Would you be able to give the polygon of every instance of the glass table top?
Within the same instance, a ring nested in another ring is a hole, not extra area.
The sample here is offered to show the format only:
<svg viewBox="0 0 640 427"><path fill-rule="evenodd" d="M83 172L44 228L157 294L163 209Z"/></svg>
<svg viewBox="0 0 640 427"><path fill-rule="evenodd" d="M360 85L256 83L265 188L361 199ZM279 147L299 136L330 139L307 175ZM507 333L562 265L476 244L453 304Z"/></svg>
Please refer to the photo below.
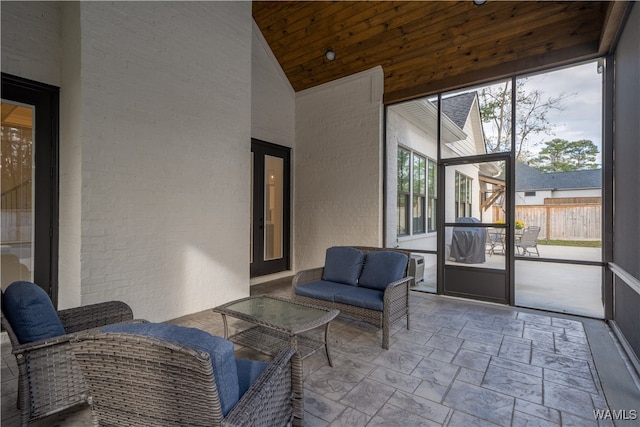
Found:
<svg viewBox="0 0 640 427"><path fill-rule="evenodd" d="M336 316L331 310L312 307L300 304L287 300L264 296L258 296L243 299L238 301L231 302L220 307L215 311L226 312L229 314L241 314L253 318L258 321L262 321L283 326L289 328L295 328L299 326L311 323L319 322L326 318L329 320Z"/></svg>

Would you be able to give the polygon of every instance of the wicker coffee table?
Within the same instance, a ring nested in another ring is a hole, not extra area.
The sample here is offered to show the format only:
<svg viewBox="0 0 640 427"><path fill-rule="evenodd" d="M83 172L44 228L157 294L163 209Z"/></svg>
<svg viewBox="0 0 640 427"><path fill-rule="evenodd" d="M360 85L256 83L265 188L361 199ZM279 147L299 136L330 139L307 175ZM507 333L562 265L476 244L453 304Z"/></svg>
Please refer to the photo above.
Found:
<svg viewBox="0 0 640 427"><path fill-rule="evenodd" d="M270 296L253 296L227 303L212 310L221 314L223 318L225 338L233 342L272 356L276 354L282 347L287 345L297 350L291 360L292 366L292 381L295 385L293 398L294 414L294 426L304 426L303 375L302 360L324 348L330 367L332 363L328 343L329 323L339 314L339 310L333 310L297 302L282 298ZM228 330L227 316L236 318L256 325L230 336ZM324 326L324 339L322 340L300 334Z"/></svg>

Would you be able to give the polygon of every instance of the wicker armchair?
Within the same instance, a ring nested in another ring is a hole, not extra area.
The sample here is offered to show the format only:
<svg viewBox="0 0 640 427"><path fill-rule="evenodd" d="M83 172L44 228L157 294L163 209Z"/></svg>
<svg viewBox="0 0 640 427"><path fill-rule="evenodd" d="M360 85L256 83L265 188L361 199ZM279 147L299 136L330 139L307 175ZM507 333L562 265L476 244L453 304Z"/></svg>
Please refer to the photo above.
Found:
<svg viewBox="0 0 640 427"><path fill-rule="evenodd" d="M21 425L26 426L29 422L61 411L86 402L86 386L79 367L75 361L69 341L77 332L114 323L129 321L133 319L132 309L126 304L118 301L112 301L63 310L57 312L67 334L60 336L23 344L20 343L10 323L2 312L1 320L2 328L7 331L12 347L12 352L16 358L19 371L18 404L21 414Z"/></svg>
<svg viewBox="0 0 640 427"><path fill-rule="evenodd" d="M201 348L155 336L148 336L125 332L111 331L80 334L72 344L76 357L84 373L89 389L89 398L94 425L128 426L286 426L292 422L292 400L291 359L294 349L283 349L266 367L248 387L247 391L233 405L227 414L223 414L222 392L213 368L220 360ZM233 355L233 343L230 348Z"/></svg>

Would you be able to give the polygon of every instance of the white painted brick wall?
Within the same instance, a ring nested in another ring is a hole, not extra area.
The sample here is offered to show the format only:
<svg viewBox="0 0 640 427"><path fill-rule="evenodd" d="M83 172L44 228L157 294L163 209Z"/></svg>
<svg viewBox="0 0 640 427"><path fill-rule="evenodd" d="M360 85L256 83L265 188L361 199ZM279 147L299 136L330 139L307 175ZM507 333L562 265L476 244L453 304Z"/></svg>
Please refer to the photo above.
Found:
<svg viewBox="0 0 640 427"><path fill-rule="evenodd" d="M338 245L382 245L382 111L383 73L380 67L299 93L296 98L295 203L295 247L296 270L322 265L327 247Z"/></svg>
<svg viewBox="0 0 640 427"><path fill-rule="evenodd" d="M82 171L82 149L81 126L82 108L80 68L81 49L80 26L80 2L62 2L62 43L64 47L62 58L62 77L60 99L60 117L59 202L59 255L58 264L59 270L58 305L60 309L81 306L81 271Z"/></svg>
<svg viewBox="0 0 640 427"><path fill-rule="evenodd" d="M295 93L287 78L254 21L252 19L252 74L251 133L252 137L276 144L293 148L295 141Z"/></svg>
<svg viewBox="0 0 640 427"><path fill-rule="evenodd" d="M61 7L60 2L47 1L43 2L10 2L4 1L0 3L1 19L1 37L2 41L1 58L2 72L57 86L61 84Z"/></svg>
<svg viewBox="0 0 640 427"><path fill-rule="evenodd" d="M292 148L295 154L295 93L282 69L256 24L252 20L252 51L251 122L251 137L257 139ZM292 271L286 271L275 274L251 278L251 285L290 275ZM296 182L292 175L291 184L291 199L294 204L293 197ZM292 243L295 239L295 234L292 227L290 232ZM292 208L291 217L291 224L295 222L295 214ZM291 162L291 170L293 170L295 162L292 155ZM295 261L291 253L291 266Z"/></svg>
<svg viewBox="0 0 640 427"><path fill-rule="evenodd" d="M298 94L293 112L291 95L268 51L252 54L258 35L252 37L250 2L129 2L31 3L3 3L3 71L61 86L61 229L60 307L120 298L133 306L137 316L159 321L207 308L248 294L249 145L251 136L294 147L295 172L294 259L301 260L297 269L322 263L326 247L337 244L381 245L382 215L382 72L381 68ZM34 49L4 42L10 28L15 34L27 27L31 41L51 40L52 47ZM21 18L11 25L10 12ZM250 72L266 66L266 74ZM260 87L252 93L252 80Z"/></svg>
<svg viewBox="0 0 640 427"><path fill-rule="evenodd" d="M249 2L81 2L82 159L82 304L119 298L129 303L138 317L159 321L206 309L227 301L249 295L249 244L248 237L251 104L251 6Z"/></svg>

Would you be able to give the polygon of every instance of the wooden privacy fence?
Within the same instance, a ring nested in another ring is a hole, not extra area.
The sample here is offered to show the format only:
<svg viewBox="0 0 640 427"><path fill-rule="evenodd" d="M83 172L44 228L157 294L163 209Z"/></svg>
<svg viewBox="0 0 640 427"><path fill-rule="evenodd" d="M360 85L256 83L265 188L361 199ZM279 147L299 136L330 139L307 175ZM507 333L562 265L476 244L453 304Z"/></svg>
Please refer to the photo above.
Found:
<svg viewBox="0 0 640 427"><path fill-rule="evenodd" d="M516 206L516 219L523 220L526 226L541 226L539 240L569 240L598 241L602 240L601 225L601 205L590 203L570 204L520 205Z"/></svg>

